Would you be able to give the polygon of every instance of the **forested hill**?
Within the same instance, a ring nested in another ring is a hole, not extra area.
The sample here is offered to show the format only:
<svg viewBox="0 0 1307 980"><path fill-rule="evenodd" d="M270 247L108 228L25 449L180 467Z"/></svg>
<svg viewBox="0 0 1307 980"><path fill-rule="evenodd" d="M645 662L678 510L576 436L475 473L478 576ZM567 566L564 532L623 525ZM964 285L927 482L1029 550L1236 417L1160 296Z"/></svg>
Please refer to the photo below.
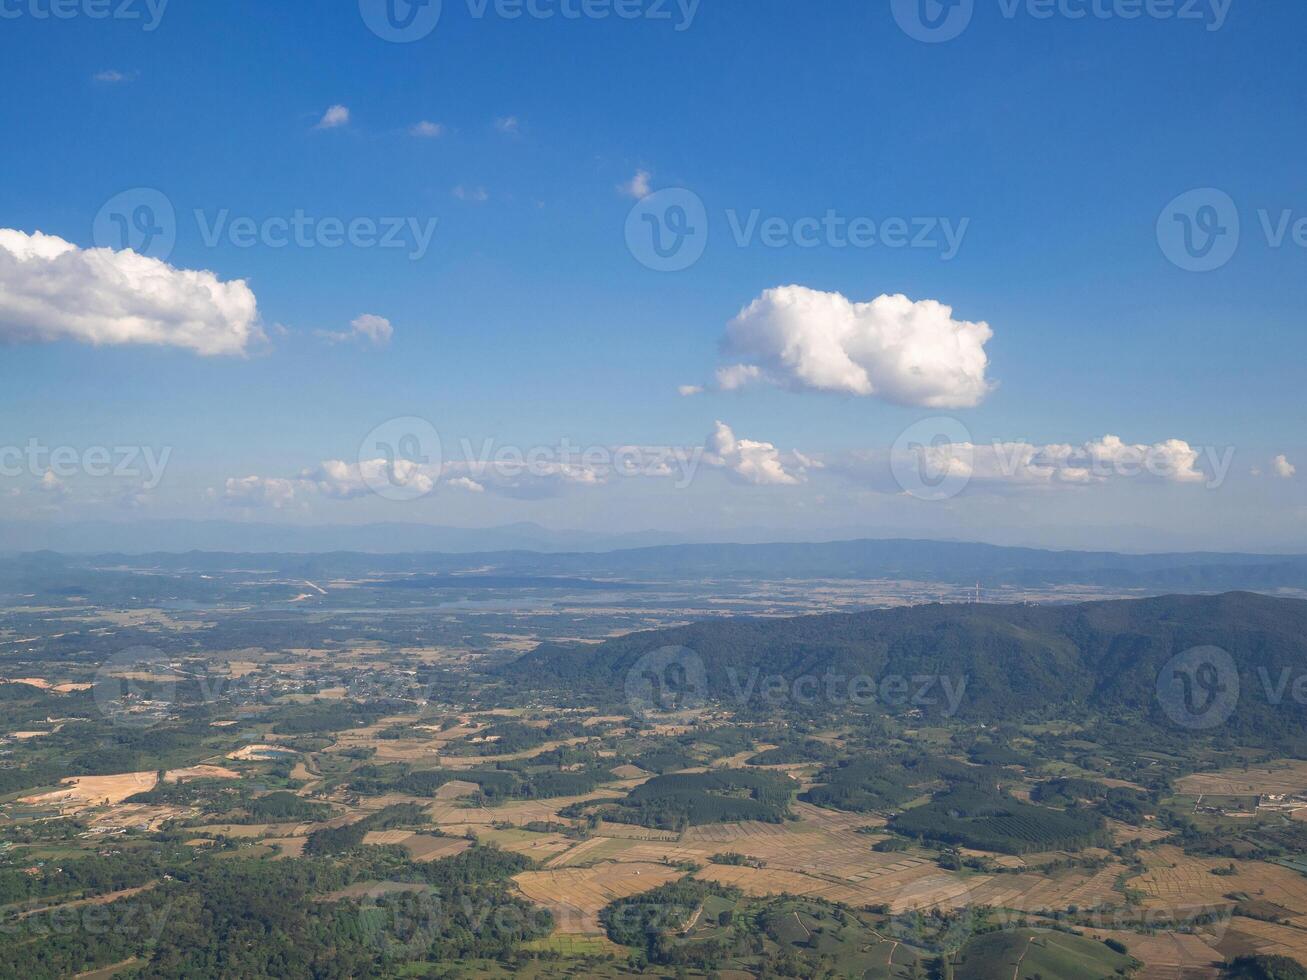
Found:
<svg viewBox="0 0 1307 980"><path fill-rule="evenodd" d="M1242 592L1211 596L1174 596L1057 606L935 604L876 611L775 620L753 619L718 620L672 629L635 633L589 647L541 646L509 665L504 674L524 683L621 696L631 672L647 669L647 654L665 647L685 647L702 666L710 697L740 700L750 677L781 676L788 685L801 677L868 675L878 681L891 676L966 678L966 692L957 707L958 717L998 721L1037 713L1057 718L1085 710L1165 721L1157 696L1159 672L1177 655L1195 647L1214 646L1224 650L1237 670L1241 697L1231 723L1247 730L1302 731L1307 714L1294 697L1296 678L1307 673L1307 602ZM1213 675L1209 670L1196 675L1196 703L1202 705ZM1297 689L1307 694L1307 679Z"/></svg>

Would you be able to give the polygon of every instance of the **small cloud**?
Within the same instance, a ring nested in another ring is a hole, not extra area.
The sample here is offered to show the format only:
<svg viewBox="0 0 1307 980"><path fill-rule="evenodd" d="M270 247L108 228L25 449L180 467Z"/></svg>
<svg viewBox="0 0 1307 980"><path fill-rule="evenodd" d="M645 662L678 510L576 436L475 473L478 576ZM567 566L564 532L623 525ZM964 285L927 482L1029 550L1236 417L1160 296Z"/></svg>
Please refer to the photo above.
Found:
<svg viewBox="0 0 1307 980"><path fill-rule="evenodd" d="M716 380L718 387L725 391L732 391L741 388L762 378L762 370L755 365L737 364L718 369L716 373Z"/></svg>
<svg viewBox="0 0 1307 980"><path fill-rule="evenodd" d="M295 503L300 486L296 481L256 476L252 476L242 478L228 478L225 482L223 494L224 501L234 506L253 508L270 507L274 509L282 509Z"/></svg>
<svg viewBox="0 0 1307 980"><path fill-rule="evenodd" d="M364 314L351 321L349 331L316 331L317 335L333 344L354 341L365 343L377 348L388 346L393 336L393 326L388 319L372 314Z"/></svg>
<svg viewBox="0 0 1307 980"><path fill-rule="evenodd" d="M485 488L481 483L466 477L458 477L447 481L449 486L466 490L470 492L479 493L484 492Z"/></svg>
<svg viewBox="0 0 1307 980"><path fill-rule="evenodd" d="M355 336L366 339L375 346L384 346L388 344L393 336L393 326L388 319L372 314L363 314L351 322L351 327Z"/></svg>
<svg viewBox="0 0 1307 980"><path fill-rule="evenodd" d="M52 470L47 469L43 475L39 483L39 488L41 492L51 494L56 497L61 498L67 495L68 491L66 484L56 476Z"/></svg>
<svg viewBox="0 0 1307 980"><path fill-rule="evenodd" d="M700 385L682 385L678 387L678 394L683 397L692 397L703 393L704 387Z"/></svg>
<svg viewBox="0 0 1307 980"><path fill-rule="evenodd" d="M445 127L441 124L424 120L413 125L409 130L410 135L420 138L437 138L443 135L445 131Z"/></svg>
<svg viewBox="0 0 1307 980"><path fill-rule="evenodd" d="M1272 462L1272 467L1276 475L1283 479L1288 479L1293 477L1296 473L1296 466L1289 462L1285 454L1278 454Z"/></svg>
<svg viewBox="0 0 1307 980"><path fill-rule="evenodd" d="M337 104L328 108L315 128L320 129L330 129L337 128L347 125L350 121L350 111L346 106Z"/></svg>
<svg viewBox="0 0 1307 980"><path fill-rule="evenodd" d="M137 77L138 72L124 72L114 69L107 69L96 73L92 76L94 81L105 84L115 84L122 83L133 80Z"/></svg>
<svg viewBox="0 0 1307 980"><path fill-rule="evenodd" d="M495 119L495 128L502 133L512 135L518 134L520 130L520 124L519 119L515 116L506 116Z"/></svg>
<svg viewBox="0 0 1307 980"><path fill-rule="evenodd" d="M463 201L468 201L476 203L482 203L488 200L489 195L484 187L467 187L461 184L453 188L452 195L457 199Z"/></svg>
<svg viewBox="0 0 1307 980"><path fill-rule="evenodd" d="M629 181L618 185L617 189L619 193L637 199L642 199L651 193L650 179L652 175L647 170L638 170Z"/></svg>
<svg viewBox="0 0 1307 980"><path fill-rule="evenodd" d="M795 485L802 482L802 476L788 471L780 454L773 443L737 438L731 428L722 421L717 421L706 442L704 461L712 466L723 468L739 481L756 486L773 485Z"/></svg>

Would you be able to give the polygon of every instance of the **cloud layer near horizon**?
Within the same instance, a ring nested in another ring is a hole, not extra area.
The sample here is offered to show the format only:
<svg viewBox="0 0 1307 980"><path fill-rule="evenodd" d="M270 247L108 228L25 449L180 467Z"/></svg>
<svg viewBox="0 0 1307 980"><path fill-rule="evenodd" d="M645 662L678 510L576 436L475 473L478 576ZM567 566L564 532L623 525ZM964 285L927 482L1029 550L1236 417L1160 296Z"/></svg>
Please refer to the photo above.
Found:
<svg viewBox="0 0 1307 980"><path fill-rule="evenodd" d="M105 248L82 249L56 236L0 228L0 339L23 342L70 340L97 345L146 344L184 348L204 356L244 354L251 343L262 338L255 295L243 280L223 282L211 271L180 269L130 250L116 251Z"/></svg>

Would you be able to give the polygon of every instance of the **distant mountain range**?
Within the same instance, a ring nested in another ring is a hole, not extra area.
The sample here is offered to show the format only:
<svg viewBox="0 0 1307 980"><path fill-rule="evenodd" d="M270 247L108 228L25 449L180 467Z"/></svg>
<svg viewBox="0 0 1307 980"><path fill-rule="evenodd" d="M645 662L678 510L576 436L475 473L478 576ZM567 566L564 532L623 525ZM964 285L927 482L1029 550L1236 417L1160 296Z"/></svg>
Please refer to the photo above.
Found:
<svg viewBox="0 0 1307 980"><path fill-rule="evenodd" d="M676 545L814 543L904 538L948 542L976 540L1016 548L1067 550L1118 551L1133 554L1186 551L1195 538L1148 527L1119 524L1108 526L1074 525L1052 527L956 526L934 525L928 528L871 525L816 528L715 527L676 531L637 529L612 533L548 528L528 521L481 528L452 527L412 522L353 524L304 524L228 520L140 519L63 522L0 520L0 555L46 550L74 554L216 551L259 553L320 553L342 551L372 553L438 552L455 554L505 551L560 552L594 552ZM1307 536L1256 544L1230 544L1215 527L1206 539L1212 548L1279 553L1307 552Z"/></svg>
<svg viewBox="0 0 1307 980"><path fill-rule="evenodd" d="M862 677L862 692L891 706L997 723L1035 716L1064 720L1093 713L1166 725L1181 731L1227 731L1260 744L1303 740L1307 707L1307 601L1241 593L1212 596L1171 596L1064 605L933 604L868 612L779 619L728 619L626 635L597 645L543 645L500 670L512 683L611 699L633 692L659 693L658 684L765 711L771 699L790 704L805 698L816 705L850 698L854 678Z"/></svg>
<svg viewBox="0 0 1307 980"><path fill-rule="evenodd" d="M551 551L595 551L672 543L678 539L656 531L609 534L551 530L528 522L485 528L462 528L413 523L378 523L359 525L301 525L229 521L154 520L126 522L92 521L61 524L52 523L0 521L0 554L45 550L73 554L213 551L263 553L316 553L342 551L369 553L433 552L462 553L506 550Z"/></svg>
<svg viewBox="0 0 1307 980"><path fill-rule="evenodd" d="M325 553L207 551L65 555L43 552L0 559L0 575L9 578L23 573L57 574L63 568L84 570L114 566L183 574L248 568L303 577L360 575L380 572L437 575L493 574L514 576L580 578L628 582L843 579L933 582L965 586L980 582L985 589L1087 586L1142 593L1307 590L1307 556L1224 553L1125 554L1109 552L1050 551L969 543L900 539L861 540L790 544L687 544L602 551L555 552L525 549L462 553L421 551L416 540L413 552L380 554L347 550Z"/></svg>

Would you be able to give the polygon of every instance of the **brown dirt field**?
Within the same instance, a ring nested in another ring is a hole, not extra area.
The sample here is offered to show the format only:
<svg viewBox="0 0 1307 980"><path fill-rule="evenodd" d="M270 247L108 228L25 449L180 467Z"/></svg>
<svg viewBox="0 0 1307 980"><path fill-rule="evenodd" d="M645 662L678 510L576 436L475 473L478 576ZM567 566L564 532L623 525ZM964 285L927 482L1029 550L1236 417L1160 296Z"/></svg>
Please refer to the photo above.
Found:
<svg viewBox="0 0 1307 980"><path fill-rule="evenodd" d="M244 839L273 838L285 838L306 836L322 824L302 823L261 824L213 824L190 828L193 833L209 836L225 836Z"/></svg>
<svg viewBox="0 0 1307 980"><path fill-rule="evenodd" d="M1228 957L1243 955L1278 955L1292 958L1301 963L1307 963L1307 931L1295 927L1237 916L1233 918L1229 928L1218 947Z"/></svg>
<svg viewBox="0 0 1307 980"><path fill-rule="evenodd" d="M529 800L513 801L490 808L468 807L452 801L438 801L429 808L428 812L435 823L448 831L450 826L481 825L496 822L508 823L519 826L532 821L574 823L558 818L558 811L576 802L615 795L611 789L598 789L582 796L560 797L542 800Z"/></svg>
<svg viewBox="0 0 1307 980"><path fill-rule="evenodd" d="M402 830L385 830L383 831L370 831L365 834L363 843L367 845L400 845L414 835L412 831Z"/></svg>
<svg viewBox="0 0 1307 980"><path fill-rule="evenodd" d="M785 892L815 896L852 905L887 904L897 911L938 907L952 909L975 905L990 905L1032 912L1066 908L1074 904L1082 908L1115 903L1119 897L1112 887L1124 867L1116 864L1096 873L1068 872L1054 876L1031 874L976 875L964 876L940 870L933 862L903 854L878 854L869 851L856 865L837 865L834 873L811 865L801 869L802 861L792 861L789 867L770 866L760 870L747 867L709 865L695 876L737 886L752 896ZM628 860L639 853L628 851ZM880 860L874 865L868 858Z"/></svg>
<svg viewBox="0 0 1307 980"><path fill-rule="evenodd" d="M147 771L104 776L90 776L68 777L60 781L63 788L46 793L22 798L21 802L40 805L56 804L74 811L88 808L106 803L116 804L131 796L153 789L157 782L157 771Z"/></svg>
<svg viewBox="0 0 1307 980"><path fill-rule="evenodd" d="M989 905L1029 912L1064 910L1073 905L1085 908L1120 905L1123 897L1115 889L1115 883L1126 869L1124 865L1112 864L1097 872L1070 871L1053 874L1030 874L998 875L971 889L966 904Z"/></svg>
<svg viewBox="0 0 1307 980"><path fill-rule="evenodd" d="M130 827L138 827L144 824L151 832L160 830L166 821L194 815L198 812L191 808L169 805L133 804L119 804L110 807L90 820L91 828Z"/></svg>
<svg viewBox="0 0 1307 980"><path fill-rule="evenodd" d="M471 847L471 842L463 838L443 837L404 830L388 830L386 831L369 831L364 838L364 843L370 845L395 845L403 847L408 853L411 859L417 861L427 861L456 855Z"/></svg>
<svg viewBox="0 0 1307 980"><path fill-rule="evenodd" d="M436 791L435 800L450 800L468 796L478 791L480 787L474 783L458 780L454 780L443 785Z"/></svg>
<svg viewBox="0 0 1307 980"><path fill-rule="evenodd" d="M134 957L113 965L90 971L74 974L74 980L110 980L119 973L135 967L143 962Z"/></svg>
<svg viewBox="0 0 1307 980"><path fill-rule="evenodd" d="M282 753L295 751L278 746L260 743L246 746L227 755L228 759L240 761L273 761ZM269 756L269 752L277 754Z"/></svg>
<svg viewBox="0 0 1307 980"><path fill-rule="evenodd" d="M1257 861L1234 861L1239 873L1233 876L1211 875L1211 868L1224 867L1231 863L1228 859L1192 857L1172 845L1162 845L1144 855L1149 871L1129 881L1129 886L1145 893L1144 907L1151 909L1188 909L1205 906L1229 906L1234 904L1223 896L1234 891L1244 892L1255 898L1275 903L1300 914L1307 914L1307 878L1285 868Z"/></svg>
<svg viewBox="0 0 1307 980"><path fill-rule="evenodd" d="M195 779L241 779L241 774L229 768L212 765L198 765L186 768L166 771L164 778L164 782L182 782Z"/></svg>
<svg viewBox="0 0 1307 980"><path fill-rule="evenodd" d="M612 773L620 779L637 779L650 776L651 774L632 764L624 764L611 769Z"/></svg>
<svg viewBox="0 0 1307 980"><path fill-rule="evenodd" d="M598 920L598 912L613 900L653 889L664 883L679 879L683 874L674 869L654 864L602 864L597 867L523 872L514 879L524 897L552 911L558 925L557 932L565 934L589 934L602 932Z"/></svg>
<svg viewBox="0 0 1307 980"><path fill-rule="evenodd" d="M414 861L429 861L457 855L471 847L472 842L462 838L437 837L429 834L415 834L402 844Z"/></svg>
<svg viewBox="0 0 1307 980"><path fill-rule="evenodd" d="M37 688L42 690L60 694L66 694L78 691L88 690L94 686L91 682L51 682L41 678L17 678L8 680L0 679L0 683L15 684L21 684Z"/></svg>
<svg viewBox="0 0 1307 980"><path fill-rule="evenodd" d="M265 838L264 843L271 845L280 845L283 858L293 858L302 857L307 837L286 837L284 838Z"/></svg>
<svg viewBox="0 0 1307 980"><path fill-rule="evenodd" d="M17 915L17 919L25 919L35 915L86 906L96 906L109 904L120 899L128 898L150 890L158 886L156 881L145 885L124 889L89 898L70 901L60 904L46 905L21 912Z"/></svg>
<svg viewBox="0 0 1307 980"><path fill-rule="evenodd" d="M814 896L855 906L884 903L900 908L952 905L951 900L968 889L962 880L941 871L933 864L904 862L901 866L890 868L874 879L857 882L837 881L793 871L771 868L759 870L747 867L711 865L696 873L697 877L735 885L751 896L773 895L784 892ZM921 885L922 879L934 879L929 885Z"/></svg>
<svg viewBox="0 0 1307 980"><path fill-rule="evenodd" d="M776 824L754 822L710 825L691 828L682 836L682 845L708 855L723 851L734 851L766 862L768 868L775 868L851 882L860 882L883 875L887 869L920 863L920 859L908 858L901 854L879 854L870 849L879 837L856 832L855 828L883 823L879 819L825 810L800 804L794 808L799 820Z"/></svg>
<svg viewBox="0 0 1307 980"><path fill-rule="evenodd" d="M677 842L681 840L681 834L674 831L663 831L631 824L613 823L601 819L595 831L595 835L604 837Z"/></svg>
<svg viewBox="0 0 1307 980"><path fill-rule="evenodd" d="M1095 939L1113 938L1127 945L1129 954L1143 963L1145 967L1135 975L1136 980L1196 980L1203 978L1216 978L1219 974L1219 966L1224 957L1198 935L1173 933L1142 934L1130 931L1089 930L1085 933Z"/></svg>
<svg viewBox="0 0 1307 980"><path fill-rule="evenodd" d="M534 748L515 753L477 756L447 755L440 755L440 767L447 769L472 769L492 766L497 762L501 762L526 760L561 747L582 744L591 740L587 737L576 737L563 740L548 741Z"/></svg>
<svg viewBox="0 0 1307 980"><path fill-rule="evenodd" d="M1175 786L1177 793L1185 795L1211 794L1218 795L1251 795L1292 793L1307 790L1307 761L1279 760L1248 769L1234 768L1207 773L1194 774L1177 780Z"/></svg>
<svg viewBox="0 0 1307 980"><path fill-rule="evenodd" d="M1139 840L1146 844L1155 842L1170 836L1170 832L1164 829L1150 826L1137 827L1114 820L1107 820L1108 826L1115 843L1120 844L1135 840Z"/></svg>

